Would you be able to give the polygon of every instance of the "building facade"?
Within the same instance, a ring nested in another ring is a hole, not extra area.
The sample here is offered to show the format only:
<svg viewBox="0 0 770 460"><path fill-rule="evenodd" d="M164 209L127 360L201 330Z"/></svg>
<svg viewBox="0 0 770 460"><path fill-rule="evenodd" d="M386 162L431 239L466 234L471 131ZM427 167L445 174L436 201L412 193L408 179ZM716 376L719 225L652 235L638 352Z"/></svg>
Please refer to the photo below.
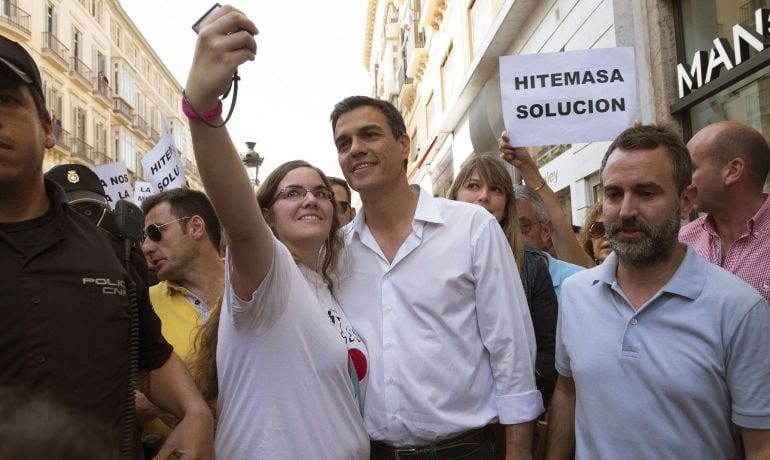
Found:
<svg viewBox="0 0 770 460"><path fill-rule="evenodd" d="M767 74L768 13L761 9L770 6L770 0L369 0L363 63L373 77L373 96L391 101L402 111L413 143L409 164L409 180L443 196L463 161L473 153L497 153L497 140L503 128L498 56L626 46L635 50L639 107L637 117L641 122L670 124L687 138L707 123L727 119L745 121L770 137L767 115L770 93L765 90ZM598 172L608 141L585 144L551 145L530 148L550 186L556 191L566 215L579 225L589 207L603 196ZM736 23L751 33L752 39L734 31ZM742 50L743 63L737 60L735 50ZM710 66L710 80L705 77Z"/></svg>
<svg viewBox="0 0 770 460"><path fill-rule="evenodd" d="M191 187L202 188L193 155L187 121L180 109L181 87L116 0L2 0L0 4L0 33L24 46L37 62L40 69L47 107L53 119L56 146L47 152L43 170L62 163L79 163L92 166L115 162L125 162L132 180L145 180L140 158L160 140L164 118L173 134L176 146L185 165L185 175Z"/></svg>

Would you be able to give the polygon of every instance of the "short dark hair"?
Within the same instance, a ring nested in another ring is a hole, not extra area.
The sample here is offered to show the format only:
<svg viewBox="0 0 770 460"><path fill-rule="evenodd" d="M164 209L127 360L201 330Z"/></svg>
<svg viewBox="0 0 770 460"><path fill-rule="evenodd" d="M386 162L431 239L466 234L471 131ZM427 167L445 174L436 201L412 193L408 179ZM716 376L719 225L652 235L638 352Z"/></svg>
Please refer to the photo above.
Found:
<svg viewBox="0 0 770 460"><path fill-rule="evenodd" d="M691 184L692 170L692 165L690 156L686 147L680 136L668 127L655 125L643 125L626 129L614 140L607 150L602 161L600 174L603 174L608 158L617 148L628 151L653 150L662 146L669 156L672 167L673 176L679 195Z"/></svg>
<svg viewBox="0 0 770 460"><path fill-rule="evenodd" d="M389 126L394 137L399 138L406 134L406 127L402 116L398 109L389 102L384 100L372 98L367 96L350 96L335 104L334 108L330 116L333 132L336 133L336 125L339 118L344 114L360 107L370 106L376 108L387 118Z"/></svg>
<svg viewBox="0 0 770 460"><path fill-rule="evenodd" d="M210 240L216 249L219 250L221 241L221 225L210 201L204 193L195 190L184 188L177 188L158 193L147 197L142 203L142 210L146 214L154 207L164 202L168 202L170 207L171 212L176 218L198 215L204 220L206 231ZM179 223L186 229L186 220Z"/></svg>
<svg viewBox="0 0 770 460"><path fill-rule="evenodd" d="M721 167L737 156L742 157L746 164L744 169L748 178L753 185L762 188L770 172L770 148L764 136L752 127L742 123L733 122L727 124L715 134L712 142L708 148L708 152L714 159L717 166Z"/></svg>
<svg viewBox="0 0 770 460"><path fill-rule="evenodd" d="M351 190L347 182L343 179L331 176L327 176L328 179L331 185L337 185L341 187L346 191L348 204L352 198ZM340 202L339 198L335 196L335 199Z"/></svg>

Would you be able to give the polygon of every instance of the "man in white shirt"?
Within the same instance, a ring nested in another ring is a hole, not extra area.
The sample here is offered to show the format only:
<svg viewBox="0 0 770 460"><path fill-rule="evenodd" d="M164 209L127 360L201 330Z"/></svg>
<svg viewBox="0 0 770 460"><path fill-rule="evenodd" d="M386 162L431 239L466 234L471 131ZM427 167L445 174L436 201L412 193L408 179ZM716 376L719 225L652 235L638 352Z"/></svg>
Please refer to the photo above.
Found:
<svg viewBox="0 0 770 460"><path fill-rule="evenodd" d="M531 422L543 411L542 399L534 384L535 343L527 304L512 254L498 223L486 210L474 205L434 198L429 193L408 184L405 168L410 144L402 117L394 106L384 101L356 95L337 103L331 117L340 166L350 186L360 194L364 206L346 230L347 256L340 266L340 282L335 294L357 332L368 346L371 364L364 414L367 429L373 441L372 454L374 459L446 458L495 459L492 423L506 424L506 458L529 458L532 432Z"/></svg>

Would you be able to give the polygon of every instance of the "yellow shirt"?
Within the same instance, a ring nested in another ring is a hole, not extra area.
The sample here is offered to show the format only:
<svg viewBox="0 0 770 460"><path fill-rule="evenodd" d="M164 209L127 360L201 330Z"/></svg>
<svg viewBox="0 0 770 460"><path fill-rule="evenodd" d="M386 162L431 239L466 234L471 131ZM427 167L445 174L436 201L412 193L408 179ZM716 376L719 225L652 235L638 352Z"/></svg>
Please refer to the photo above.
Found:
<svg viewBox="0 0 770 460"><path fill-rule="evenodd" d="M173 347L175 352L186 364L191 357L198 328L203 322L201 311L209 310L204 304L185 288L165 280L149 288L150 297L154 310L162 322L161 330L164 337ZM158 433L167 437L171 432L170 428L157 418L144 426L144 433ZM195 306L191 301L200 303Z"/></svg>

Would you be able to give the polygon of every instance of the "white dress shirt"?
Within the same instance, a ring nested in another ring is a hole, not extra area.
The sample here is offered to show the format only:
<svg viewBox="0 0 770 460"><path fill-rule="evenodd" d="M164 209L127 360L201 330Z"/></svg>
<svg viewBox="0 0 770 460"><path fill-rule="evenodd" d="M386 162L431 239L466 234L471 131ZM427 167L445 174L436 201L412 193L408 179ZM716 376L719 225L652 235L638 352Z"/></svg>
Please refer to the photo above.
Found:
<svg viewBox="0 0 770 460"><path fill-rule="evenodd" d="M434 198L421 189L411 231L392 261L388 262L365 222L365 209L345 228L347 247L340 268L340 280L336 295L347 316L368 347L370 359L370 370L364 417L370 438L399 447L428 444L499 420L503 425L533 421L543 410L542 399L534 380L535 341L528 307L510 247L499 225L491 214L477 205Z"/></svg>

